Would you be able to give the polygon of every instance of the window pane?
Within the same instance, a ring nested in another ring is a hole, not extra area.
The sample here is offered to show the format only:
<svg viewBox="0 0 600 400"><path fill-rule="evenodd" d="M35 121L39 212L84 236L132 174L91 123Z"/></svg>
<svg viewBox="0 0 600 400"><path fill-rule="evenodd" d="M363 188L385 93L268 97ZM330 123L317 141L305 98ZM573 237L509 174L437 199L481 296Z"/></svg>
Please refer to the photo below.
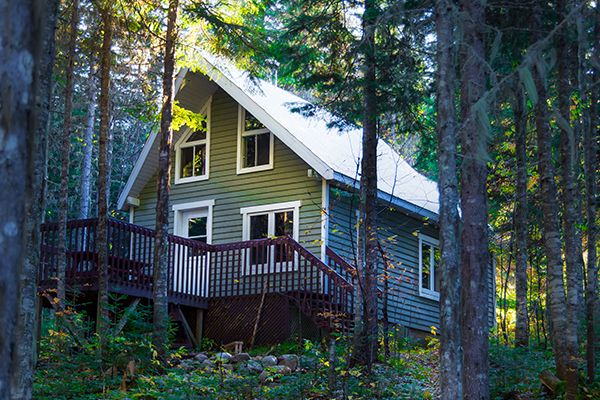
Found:
<svg viewBox="0 0 600 400"><path fill-rule="evenodd" d="M427 289L431 289L430 284L430 254L431 248L428 244L422 243L422 275L421 284L422 288Z"/></svg>
<svg viewBox="0 0 600 400"><path fill-rule="evenodd" d="M192 147L181 148L180 174L180 177L183 178L192 176L193 172L192 168L194 155L194 148Z"/></svg>
<svg viewBox="0 0 600 400"><path fill-rule="evenodd" d="M201 140L205 140L207 136L206 131L207 130L201 130L195 132L190 135L186 142L193 142Z"/></svg>
<svg viewBox="0 0 600 400"><path fill-rule="evenodd" d="M266 133L257 135L257 161L256 165L265 165L269 164L270 160L270 133Z"/></svg>
<svg viewBox="0 0 600 400"><path fill-rule="evenodd" d="M245 113L244 130L247 131L264 128L264 125L257 120L252 114L247 111Z"/></svg>
<svg viewBox="0 0 600 400"><path fill-rule="evenodd" d="M434 290L438 292L440 291L441 274L440 270L441 260L440 262L441 256L440 249L438 248L434 248Z"/></svg>
<svg viewBox="0 0 600 400"><path fill-rule="evenodd" d="M293 211L287 211L275 213L275 236L293 236Z"/></svg>
<svg viewBox="0 0 600 400"><path fill-rule="evenodd" d="M202 236L206 237L207 233L207 217L197 217L188 219L188 237L193 238Z"/></svg>
<svg viewBox="0 0 600 400"><path fill-rule="evenodd" d="M242 137L242 150L243 158L242 163L244 168L256 166L256 159L255 161L256 153L256 138L255 134L250 136Z"/></svg>
<svg viewBox="0 0 600 400"><path fill-rule="evenodd" d="M268 217L267 213L262 215L258 215L250 216L250 239L259 239L268 237Z"/></svg>
<svg viewBox="0 0 600 400"><path fill-rule="evenodd" d="M206 163L206 145L200 145L194 146L195 155L194 160L194 176L200 176L205 175Z"/></svg>

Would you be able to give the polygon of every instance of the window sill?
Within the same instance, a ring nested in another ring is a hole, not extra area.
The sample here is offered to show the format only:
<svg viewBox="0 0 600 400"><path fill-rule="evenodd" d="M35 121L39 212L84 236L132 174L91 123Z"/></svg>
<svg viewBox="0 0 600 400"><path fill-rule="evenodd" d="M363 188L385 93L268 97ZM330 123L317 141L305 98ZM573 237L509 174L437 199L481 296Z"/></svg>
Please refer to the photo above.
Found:
<svg viewBox="0 0 600 400"><path fill-rule="evenodd" d="M203 176L198 176L182 178L176 178L174 182L176 185L181 184L195 182L208 180L210 176L206 175L201 175Z"/></svg>
<svg viewBox="0 0 600 400"><path fill-rule="evenodd" d="M271 170L273 169L273 164L266 164L268 165L255 166L257 167L239 168L237 171L237 175L249 173L262 171Z"/></svg>
<svg viewBox="0 0 600 400"><path fill-rule="evenodd" d="M440 295L439 292L431 291L433 290L424 289L420 289L419 291L419 295L422 297L435 301L438 301L438 303L440 299Z"/></svg>

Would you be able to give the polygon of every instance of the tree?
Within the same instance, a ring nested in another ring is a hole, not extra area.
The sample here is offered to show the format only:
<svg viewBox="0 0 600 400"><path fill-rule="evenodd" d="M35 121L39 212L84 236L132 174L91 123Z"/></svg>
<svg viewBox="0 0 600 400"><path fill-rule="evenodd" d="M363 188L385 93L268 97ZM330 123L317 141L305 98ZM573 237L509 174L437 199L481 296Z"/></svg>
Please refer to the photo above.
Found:
<svg viewBox="0 0 600 400"><path fill-rule="evenodd" d="M87 110L85 131L84 136L84 152L82 164L80 187L80 194L79 219L85 219L89 217L90 201L90 196L92 184L92 166L93 138L97 105L96 98L97 87L96 80L96 69L94 59L94 55L90 55L90 65L88 94L89 102Z"/></svg>
<svg viewBox="0 0 600 400"><path fill-rule="evenodd" d="M111 52L113 29L113 7L111 1L104 1L100 10L102 21L103 38L100 56L101 62L100 105L100 117L98 169L98 219L96 244L98 255L98 300L97 331L101 339L101 353L105 348L105 335L109 320L108 305L108 233L107 229L108 207L107 187L108 183L108 164L107 166L110 114L110 86L111 64L112 57Z"/></svg>
<svg viewBox="0 0 600 400"><path fill-rule="evenodd" d="M35 98L33 82L37 66L36 51L33 31L36 26L34 7L43 7L43 2L1 0L0 5L0 24L3 28L0 32L0 96L2 100L0 111L0 252L0 343L0 398L9 399L12 369L12 354L18 339L15 335L16 316L19 308L19 277L23 269L26 245L26 210L31 198L33 180L28 176L36 133L33 122L36 117Z"/></svg>
<svg viewBox="0 0 600 400"><path fill-rule="evenodd" d="M376 47L375 38L376 22L378 15L378 8L375 0L365 0L362 21L363 30L361 44L361 52L364 58L362 82L363 87L362 138L362 148L360 186L360 227L361 233L359 241L361 253L363 257L362 264L357 270L359 275L359 290L362 290L362 300L364 304L363 320L355 334L353 353L353 358L366 365L370 368L377 356L377 336L378 332L377 305L378 250L377 227L377 147L378 140L377 127L378 108L376 90Z"/></svg>
<svg viewBox="0 0 600 400"><path fill-rule="evenodd" d="M488 281L490 260L488 248L487 193L486 187L487 173L487 137L486 132L489 128L486 124L487 117L483 98L486 88L485 55L483 37L483 28L485 24L485 11L484 2L480 0L461 0L461 11L464 36L461 48L461 97L462 125L460 130L462 153L461 188L460 192L462 216L461 251L462 311L462 338L464 359L463 380L463 395L465 399L489 399L488 354L488 314L480 310L488 310Z"/></svg>
<svg viewBox="0 0 600 400"><path fill-rule="evenodd" d="M437 64L436 95L438 143L438 178L440 213L439 220L440 234L441 270L440 301L441 353L440 375L441 397L445 399L462 399L462 356L460 303L461 281L459 263L459 225L458 202L457 153L457 135L455 95L456 91L455 82L456 78L455 65L456 50L454 44L456 12L453 2L448 0L436 1Z"/></svg>
<svg viewBox="0 0 600 400"><path fill-rule="evenodd" d="M69 198L68 184L70 161L72 126L73 94L76 44L78 33L79 11L79 0L73 0L71 7L71 14L66 74L66 81L64 97L64 116L63 131L61 149L62 156L61 177L58 207L59 214L58 219L58 242L57 249L58 255L57 270L57 296L60 301L64 302L66 298L65 291L66 283L67 253L67 224L69 204L68 202Z"/></svg>
<svg viewBox="0 0 600 400"><path fill-rule="evenodd" d="M515 345L519 347L526 347L528 343L528 326L527 295L528 280L527 273L527 237L528 233L527 218L527 151L526 144L527 122L526 104L522 87L519 82L516 89L513 109L516 140L516 165L517 163L515 219L514 223L516 240L516 269L515 273L516 289L516 309L517 313L516 320Z"/></svg>
<svg viewBox="0 0 600 400"><path fill-rule="evenodd" d="M587 252L586 318L587 324L587 368L588 382L593 383L595 379L596 313L598 301L598 276L597 241L597 211L596 207L598 168L598 138L597 134L598 118L598 105L600 101L597 84L590 90L586 73L585 53L587 49L587 41L584 24L585 16L583 11L578 15L579 51L579 85L582 101L585 105L588 97L587 91L591 91L589 107L585 108L583 115L583 129L584 165L586 196ZM600 40L600 8L597 2L594 13L590 12L594 17L594 47L597 53ZM600 77L600 67L596 65L593 71L592 77L596 83Z"/></svg>
<svg viewBox="0 0 600 400"><path fill-rule="evenodd" d="M153 343L161 361L165 360L168 342L168 303L167 290L169 263L167 238L169 223L169 198L171 178L171 160L173 133L172 123L173 119L174 86L175 50L177 35L177 28L178 0L170 0L169 4L165 42L163 81L163 103L161 113L159 162L157 181L156 223L154 244L153 285Z"/></svg>
<svg viewBox="0 0 600 400"><path fill-rule="evenodd" d="M565 334L568 324L561 247L560 221L558 211L558 195L555 180L555 171L552 158L552 137L549 122L549 115L547 103L547 90L545 81L547 74L543 60L539 60L535 67L533 75L535 86L535 93L528 93L535 101L535 121L537 137L541 206L544 215L543 222L543 230L544 244L547 261L549 308L552 321L552 339L558 376L567 381L567 390L571 397L577 390L577 370L572 368L575 358L568 352L572 347L567 342L569 336ZM540 29L542 25L541 21L542 13L538 4L532 16L534 29ZM539 32L536 38L540 39Z"/></svg>
<svg viewBox="0 0 600 400"><path fill-rule="evenodd" d="M36 317L39 300L37 294L37 279L40 260L39 255L40 238L39 225L43 218L46 184L47 141L49 127L50 101L52 94L52 74L55 51L55 31L58 6L58 0L42 2L43 6L34 8L34 25L39 27L36 34L35 47L35 57L38 61L34 67L33 90L35 94L35 110L29 117L33 132L32 151L35 156L30 159L28 174L31 180L32 192L31 199L26 206L26 216L25 235L26 249L23 267L20 275L19 290L20 296L15 334L15 344L12 363L11 397L17 399L30 399L32 395L33 372L36 354L35 335L40 321L36 321Z"/></svg>

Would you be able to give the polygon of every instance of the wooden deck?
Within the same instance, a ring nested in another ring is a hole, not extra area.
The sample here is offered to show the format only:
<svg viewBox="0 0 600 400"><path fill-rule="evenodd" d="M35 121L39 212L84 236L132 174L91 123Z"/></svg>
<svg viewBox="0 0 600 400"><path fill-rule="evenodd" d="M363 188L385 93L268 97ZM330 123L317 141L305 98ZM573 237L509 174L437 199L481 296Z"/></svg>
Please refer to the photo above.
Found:
<svg viewBox="0 0 600 400"><path fill-rule="evenodd" d="M328 265L291 238L285 237L213 245L172 235L168 236L169 273L168 290L169 302L175 305L182 305L205 310L214 299L242 300L249 297L279 294L294 302L300 310L319 326L326 329L339 329L353 318L355 269L331 250L327 249ZM108 251L109 291L147 299L152 297L154 230L116 220L111 218L108 223ZM67 263L66 284L70 291L97 291L98 261L96 241L97 219L70 220L67 225ZM42 236L40 282L42 288L54 286L57 278L57 224L44 224L41 228Z"/></svg>

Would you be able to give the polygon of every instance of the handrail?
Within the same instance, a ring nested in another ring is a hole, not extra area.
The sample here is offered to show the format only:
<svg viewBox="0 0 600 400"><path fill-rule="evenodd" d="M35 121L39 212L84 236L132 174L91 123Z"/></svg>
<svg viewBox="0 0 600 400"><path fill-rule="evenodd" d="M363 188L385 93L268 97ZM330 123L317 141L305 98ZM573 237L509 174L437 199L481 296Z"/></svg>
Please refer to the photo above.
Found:
<svg viewBox="0 0 600 400"><path fill-rule="evenodd" d="M210 298L247 296L271 293L283 294L295 300L299 306L322 325L332 326L334 320L349 318L353 311L355 269L329 249L326 254L340 266L339 271L331 267L291 237L266 238L221 244L209 244L199 241L171 234L167 236L168 248L168 294L171 301L180 304L189 304ZM107 227L108 231L109 281L113 287L126 294L147 297L152 295L154 246L154 230L109 217ZM81 220L72 220L67 222L67 284L91 285L97 284L97 265L98 259L96 240L97 218ZM40 271L40 282L50 283L56 276L58 223L46 223L41 225L42 239L42 267Z"/></svg>

